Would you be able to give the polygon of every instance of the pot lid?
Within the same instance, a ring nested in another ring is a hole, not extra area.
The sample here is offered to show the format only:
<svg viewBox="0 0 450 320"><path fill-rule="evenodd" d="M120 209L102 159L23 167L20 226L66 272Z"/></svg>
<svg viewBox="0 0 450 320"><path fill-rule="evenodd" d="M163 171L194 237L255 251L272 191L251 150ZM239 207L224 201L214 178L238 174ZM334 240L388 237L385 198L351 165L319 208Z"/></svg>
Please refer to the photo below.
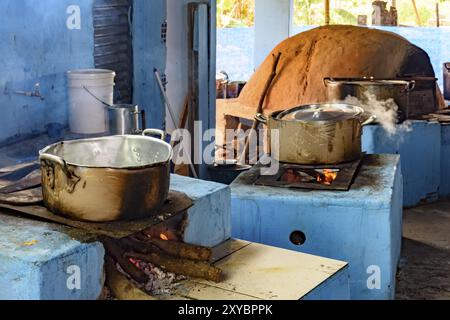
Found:
<svg viewBox="0 0 450 320"><path fill-rule="evenodd" d="M315 105L307 105L288 110L279 114L277 118L280 120L295 121L338 121L350 119L354 118L363 114L365 112L359 107L347 104L317 104Z"/></svg>
<svg viewBox="0 0 450 320"><path fill-rule="evenodd" d="M134 111L138 112L139 110L139 106L134 104L116 104L109 106L109 109L112 110L125 110Z"/></svg>

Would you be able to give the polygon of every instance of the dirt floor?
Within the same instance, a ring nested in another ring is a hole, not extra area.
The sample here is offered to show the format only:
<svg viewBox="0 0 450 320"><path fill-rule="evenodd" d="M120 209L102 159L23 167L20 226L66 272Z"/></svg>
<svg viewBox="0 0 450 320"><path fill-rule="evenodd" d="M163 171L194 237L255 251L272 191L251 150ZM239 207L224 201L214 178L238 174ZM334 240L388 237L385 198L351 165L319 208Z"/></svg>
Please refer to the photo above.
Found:
<svg viewBox="0 0 450 320"><path fill-rule="evenodd" d="M446 200L405 210L404 215L404 234L402 258L399 269L397 285L397 299L450 299L450 200Z"/></svg>

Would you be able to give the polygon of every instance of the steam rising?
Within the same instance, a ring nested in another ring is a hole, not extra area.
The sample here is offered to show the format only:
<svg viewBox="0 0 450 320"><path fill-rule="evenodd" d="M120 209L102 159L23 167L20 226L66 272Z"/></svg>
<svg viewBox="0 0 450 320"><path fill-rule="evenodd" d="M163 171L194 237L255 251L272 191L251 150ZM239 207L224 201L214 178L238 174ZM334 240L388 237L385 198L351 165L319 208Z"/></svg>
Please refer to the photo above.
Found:
<svg viewBox="0 0 450 320"><path fill-rule="evenodd" d="M362 100L352 96L348 96L343 102L349 104L359 106L364 109L368 116L376 116L378 124L384 129L389 136L396 134L399 130L408 132L410 129L410 122L405 122L401 125L397 125L398 121L398 113L399 107L392 98L383 101L377 100L376 96L368 92L364 92L364 99Z"/></svg>

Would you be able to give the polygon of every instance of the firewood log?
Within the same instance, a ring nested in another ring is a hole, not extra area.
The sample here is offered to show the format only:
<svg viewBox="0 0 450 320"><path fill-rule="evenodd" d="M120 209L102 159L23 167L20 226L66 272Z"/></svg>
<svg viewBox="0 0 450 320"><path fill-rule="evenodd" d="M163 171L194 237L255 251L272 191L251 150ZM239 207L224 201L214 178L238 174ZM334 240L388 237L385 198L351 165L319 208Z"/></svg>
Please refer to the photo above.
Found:
<svg viewBox="0 0 450 320"><path fill-rule="evenodd" d="M142 254L133 252L126 254L126 257L140 260L148 262L160 267L169 272L190 277L203 279L217 283L221 282L223 277L222 270L205 262L195 261L183 259L177 259L169 256L152 253L148 254Z"/></svg>
<svg viewBox="0 0 450 320"><path fill-rule="evenodd" d="M139 250L139 248L144 248L149 247L150 252L155 252L155 248L160 250L171 256L183 259L199 261L210 261L212 254L212 250L209 248L186 244L184 243L172 241L167 241L159 239L146 237L132 238L138 250L134 250L143 253L149 253L144 251Z"/></svg>
<svg viewBox="0 0 450 320"><path fill-rule="evenodd" d="M106 257L105 261L106 265L106 282L108 286L116 298L120 300L159 300L144 292L135 285L125 276L118 271L116 267L115 261L110 257Z"/></svg>
<svg viewBox="0 0 450 320"><path fill-rule="evenodd" d="M141 270L130 262L128 258L125 257L125 252L114 240L104 237L103 236L102 241L106 251L122 268L127 274L129 274L132 279L139 283L144 283L148 281L149 277Z"/></svg>

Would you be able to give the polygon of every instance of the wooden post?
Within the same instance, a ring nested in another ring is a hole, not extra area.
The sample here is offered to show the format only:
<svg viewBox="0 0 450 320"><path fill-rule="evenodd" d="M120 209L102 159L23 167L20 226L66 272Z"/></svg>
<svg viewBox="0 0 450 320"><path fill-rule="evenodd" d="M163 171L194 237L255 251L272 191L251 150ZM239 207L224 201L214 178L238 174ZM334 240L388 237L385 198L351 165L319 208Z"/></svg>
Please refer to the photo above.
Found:
<svg viewBox="0 0 450 320"><path fill-rule="evenodd" d="M415 0L411 0L412 2L412 3L416 17L416 21L419 27L420 25L421 27L421 20L420 15L418 11L417 4L416 6L416 2Z"/></svg>
<svg viewBox="0 0 450 320"><path fill-rule="evenodd" d="M329 25L330 23L330 0L325 0L325 25Z"/></svg>
<svg viewBox="0 0 450 320"><path fill-rule="evenodd" d="M440 27L440 12L439 3L440 2L436 1L436 26L439 27Z"/></svg>

